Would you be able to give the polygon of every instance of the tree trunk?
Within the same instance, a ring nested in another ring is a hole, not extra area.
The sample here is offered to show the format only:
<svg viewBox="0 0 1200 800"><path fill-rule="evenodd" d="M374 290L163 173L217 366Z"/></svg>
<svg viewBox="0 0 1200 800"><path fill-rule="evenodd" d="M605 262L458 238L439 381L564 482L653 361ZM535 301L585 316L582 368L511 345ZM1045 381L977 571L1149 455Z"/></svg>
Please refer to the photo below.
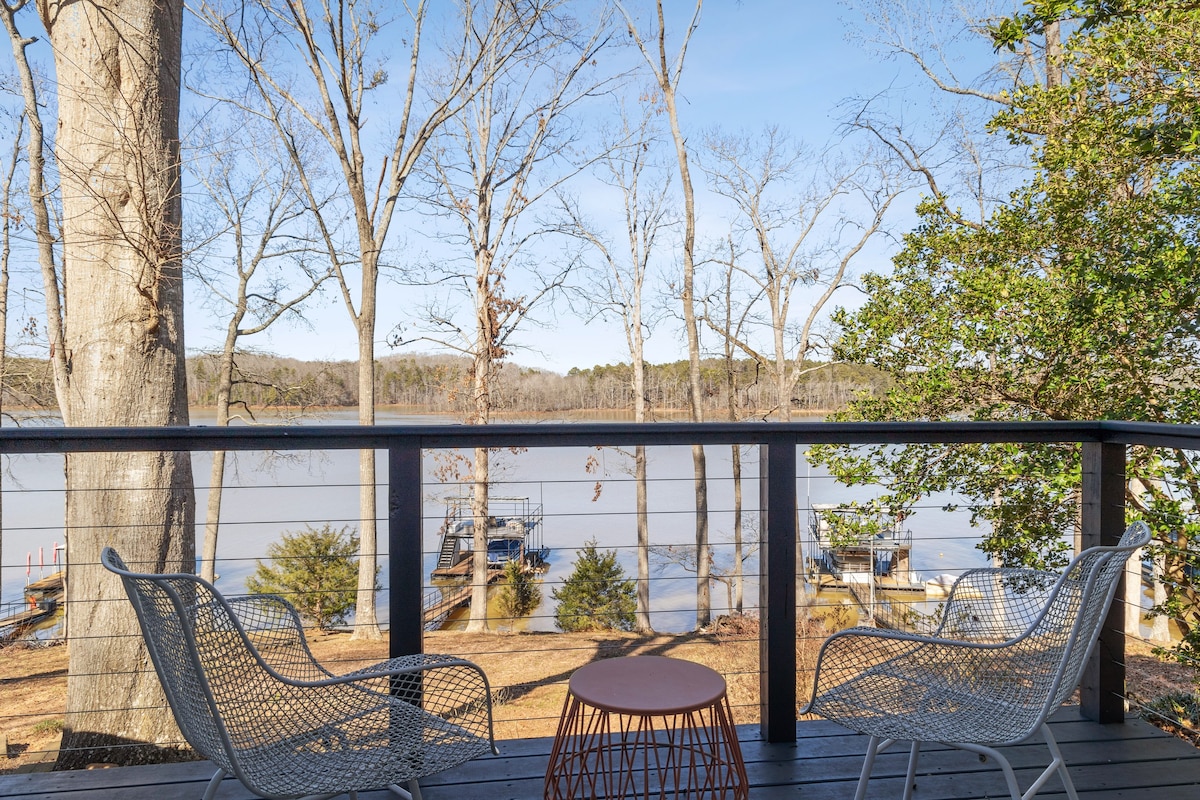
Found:
<svg viewBox="0 0 1200 800"><path fill-rule="evenodd" d="M494 301L491 285L492 255L487 249L480 249L476 257L475 303L476 325L474 351L472 355L472 413L471 424L486 425L490 420L492 371L494 367L493 351L496 335ZM473 463L473 493L471 506L473 517L473 557L471 575L472 591L467 632L480 632L488 630L487 600L488 580L488 564L487 560L490 468L488 448L476 448Z"/></svg>
<svg viewBox="0 0 1200 800"><path fill-rule="evenodd" d="M644 445L637 445L635 449L635 466L637 533L637 605L635 613L635 628L638 632L646 634L653 632L650 613L649 555L650 539L648 520L648 492L647 453ZM631 348L635 423L646 423L646 393L644 343L641 311L642 281L640 276L644 273L639 270L639 277L635 282L636 290L633 297L631 319L627 325Z"/></svg>
<svg viewBox="0 0 1200 800"><path fill-rule="evenodd" d="M0 412L3 408L3 394L7 381L7 329L9 286L9 262L11 251L11 239L13 215L11 204L13 188L12 183L20 158L22 125L18 123L17 134L14 138L11 160L0 191L0 228L2 232L0 239ZM3 601L3 508L2 503L3 493L0 491L0 601ZM2 485L3 471L0 471L0 485Z"/></svg>
<svg viewBox="0 0 1200 800"><path fill-rule="evenodd" d="M475 448L474 460L473 493L471 506L473 518L473 555L471 577L472 589L469 618L467 632L481 632L489 630L487 610L488 578L488 564L487 560L489 503L489 453L487 448Z"/></svg>
<svg viewBox="0 0 1200 800"><path fill-rule="evenodd" d="M63 345L63 322L60 293L60 284L54 250L56 238L51 228L48 192L45 186L45 136L37 88L26 51L27 46L36 42L36 38L23 36L17 28L14 6L0 3L0 14L10 38L15 63L21 84L25 113L30 125L28 144L29 177L28 188L46 307L46 326L50 361L58 405L65 425L71 424L67 402L69 379L66 354L66 349Z"/></svg>
<svg viewBox="0 0 1200 800"><path fill-rule="evenodd" d="M377 640L382 638L376 615L375 592L377 568L377 546L376 459L374 450L361 450L360 455L360 547L358 569L358 581L353 639ZM375 296L378 268L373 257L369 268L364 254L362 286L362 300L357 324L359 351L358 369L359 425L369 426L375 424L374 338L376 317Z"/></svg>
<svg viewBox="0 0 1200 800"><path fill-rule="evenodd" d="M220 513L223 493L223 480L225 469L226 451L213 451L205 524L205 531L201 561L200 577L212 583L217 579L215 564L216 560ZM219 420L220 414L218 411L218 427L222 424Z"/></svg>
<svg viewBox="0 0 1200 800"><path fill-rule="evenodd" d="M1153 588L1153 605L1159 607L1165 604L1168 599L1167 589L1164 582L1165 562L1165 556L1160 553L1154 557L1153 562L1151 584ZM1162 614L1156 614L1153 618L1150 640L1153 644L1169 645L1171 641L1168 615Z"/></svg>
<svg viewBox="0 0 1200 800"><path fill-rule="evenodd" d="M734 538L734 561L733 565L734 573L733 605L731 611L741 614L743 610L744 579L743 558L744 547L743 534L743 496L741 446L735 443L731 448L733 489L734 493L734 516L733 520Z"/></svg>
<svg viewBox="0 0 1200 800"><path fill-rule="evenodd" d="M636 510L637 516L637 570L638 574L637 591L637 604L635 616L635 629L641 633L653 633L650 615L648 499L647 484L647 461L646 446L637 444L635 451Z"/></svg>
<svg viewBox="0 0 1200 800"><path fill-rule="evenodd" d="M1141 639L1140 628L1143 615L1141 607L1142 583L1142 560L1145 552L1144 548L1138 548L1127 560L1125 565L1124 606L1124 633L1128 636Z"/></svg>
<svg viewBox="0 0 1200 800"><path fill-rule="evenodd" d="M666 93L668 110L677 152L685 203L685 232L683 246L683 289L682 296L689 355L689 394L691 422L703 423L703 401L700 368L700 347L694 297L694 274L695 218L693 189L689 174L685 140L679 127L673 87ZM707 626L711 619L711 601L706 454L703 445L692 445L696 509L695 525L697 572L697 628Z"/></svg>
<svg viewBox="0 0 1200 800"><path fill-rule="evenodd" d="M66 357L71 376L66 402L70 424L85 426L156 426L188 424L184 362L178 129L182 3L177 0L125 0L63 4L43 0L39 7L55 52L60 122L56 145L62 189ZM194 568L194 499L190 455L183 452L74 454L66 460L69 635L70 646L65 725L60 767L100 761L130 763L143 759L146 749L124 745L177 743L180 738L142 644L134 612L118 580L99 565L100 548L112 544L136 570L191 572Z"/></svg>
<svg viewBox="0 0 1200 800"><path fill-rule="evenodd" d="M223 497L223 482L226 458L226 451L213 451L212 458L200 576L211 583L217 578L215 565L219 532L220 511ZM239 304L228 326L219 364L215 425L219 427L228 426L233 381L234 357L239 325L246 309L245 296L245 282L239 289Z"/></svg>
<svg viewBox="0 0 1200 800"><path fill-rule="evenodd" d="M666 56L663 0L657 0L659 65L656 70L659 86L662 91L676 152L684 201L683 276L682 297L689 356L689 397L692 422L703 422L699 335L695 310L694 291L695 212L693 187L691 182L686 143L679 124L676 96L677 84L672 82ZM707 626L711 619L711 607L706 456L702 445L692 445L696 502L697 627ZM698 18L699 2L694 20Z"/></svg>

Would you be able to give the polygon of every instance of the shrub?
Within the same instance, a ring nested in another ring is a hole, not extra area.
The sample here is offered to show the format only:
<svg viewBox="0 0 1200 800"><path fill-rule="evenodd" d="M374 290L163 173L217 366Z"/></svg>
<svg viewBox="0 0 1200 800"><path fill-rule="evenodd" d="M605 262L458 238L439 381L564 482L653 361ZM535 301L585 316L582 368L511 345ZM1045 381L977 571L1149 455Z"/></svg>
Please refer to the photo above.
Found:
<svg viewBox="0 0 1200 800"><path fill-rule="evenodd" d="M1195 744L1200 746L1200 695L1189 691L1175 691L1145 703L1141 716L1159 727Z"/></svg>
<svg viewBox="0 0 1200 800"><path fill-rule="evenodd" d="M574 570L566 579L561 588L552 591L552 598L558 602L555 613L556 627L565 632L613 629L625 631L634 630L636 598L634 581L626 578L623 569L616 560L616 550L598 553L595 539L587 541L574 565Z"/></svg>
<svg viewBox="0 0 1200 800"><path fill-rule="evenodd" d="M505 564L504 571L506 582L499 592L498 609L503 617L514 619L525 616L533 612L542 601L542 593L530 572L518 560L510 560Z"/></svg>
<svg viewBox="0 0 1200 800"><path fill-rule="evenodd" d="M279 542L267 546L268 563L258 560L255 573L246 582L247 590L254 594L277 594L288 598L305 620L323 630L344 623L355 605L357 584L357 556L360 539L347 527L337 530L327 523L320 530L306 525L304 530L283 533Z"/></svg>

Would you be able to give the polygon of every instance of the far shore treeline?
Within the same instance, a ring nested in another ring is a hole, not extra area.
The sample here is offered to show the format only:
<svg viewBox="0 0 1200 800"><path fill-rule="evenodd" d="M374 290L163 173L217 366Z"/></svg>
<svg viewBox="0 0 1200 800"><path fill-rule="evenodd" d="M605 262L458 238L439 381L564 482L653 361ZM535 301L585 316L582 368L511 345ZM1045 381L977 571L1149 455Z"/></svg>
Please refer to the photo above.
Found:
<svg viewBox="0 0 1200 800"><path fill-rule="evenodd" d="M234 404L255 414L284 409L355 407L357 403L357 364L352 361L307 361L246 352L237 358L237 382L233 392ZM571 369L566 375L505 363L494 391L496 411L521 413L622 410L632 407L630 364L603 365ZM408 406L435 413L465 413L469 400L469 360L452 356L420 355L385 357L376 363L376 403L382 406ZM808 362L790 401L794 413L817 413L840 409L857 393L879 393L887 386L888 378L876 369L853 364ZM43 360L10 358L4 385L4 402L7 408L56 409L49 364ZM733 362L741 418L761 417L777 407L774 386L764 371L749 359ZM673 410L688 408L687 361L648 366L646 388L648 404L652 409ZM189 406L210 407L216 405L217 375L214 357L199 354L187 360ZM728 420L730 383L724 358L702 361L705 406Z"/></svg>

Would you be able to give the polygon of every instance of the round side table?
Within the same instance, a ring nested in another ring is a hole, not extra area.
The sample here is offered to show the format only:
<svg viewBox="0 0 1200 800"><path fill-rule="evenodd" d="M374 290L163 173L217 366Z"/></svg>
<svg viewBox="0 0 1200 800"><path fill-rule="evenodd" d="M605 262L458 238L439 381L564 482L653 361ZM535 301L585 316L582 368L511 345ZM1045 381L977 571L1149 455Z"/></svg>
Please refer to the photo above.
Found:
<svg viewBox="0 0 1200 800"><path fill-rule="evenodd" d="M748 800L748 781L727 698L725 680L715 670L692 662L656 656L632 656L596 661L573 672L545 778L545 800L566 800L636 798L643 800L683 797L710 800Z"/></svg>

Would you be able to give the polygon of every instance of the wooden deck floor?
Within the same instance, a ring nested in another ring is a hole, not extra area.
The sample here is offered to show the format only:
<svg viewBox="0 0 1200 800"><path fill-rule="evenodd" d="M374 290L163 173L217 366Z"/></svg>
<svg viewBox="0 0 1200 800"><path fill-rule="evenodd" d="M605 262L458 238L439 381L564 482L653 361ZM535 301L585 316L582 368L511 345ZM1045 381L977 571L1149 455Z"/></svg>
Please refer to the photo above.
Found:
<svg viewBox="0 0 1200 800"><path fill-rule="evenodd" d="M1200 796L1200 750L1134 718L1122 725L1101 726L1081 719L1074 709L1064 709L1052 723L1082 800L1108 800L1148 798L1155 800L1197 800ZM852 797L867 740L828 722L800 722L796 745L762 744L755 725L739 728L753 800L839 800ZM200 797L213 768L206 762L74 772L0 775L0 797L12 800L167 800ZM501 742L501 756L483 758L422 782L425 800L534 800L541 798L550 739L526 739ZM915 795L918 800L962 800L1007 797L1003 776L994 766L962 751L932 748L923 753ZM900 798L907 754L899 749L879 756L869 798ZM1009 748L1009 754L1024 788L1048 758L1041 743ZM249 800L253 796L234 780L226 780L217 796L221 800ZM1038 797L1065 797L1060 782L1052 778ZM390 793L361 794L362 800L384 800Z"/></svg>

